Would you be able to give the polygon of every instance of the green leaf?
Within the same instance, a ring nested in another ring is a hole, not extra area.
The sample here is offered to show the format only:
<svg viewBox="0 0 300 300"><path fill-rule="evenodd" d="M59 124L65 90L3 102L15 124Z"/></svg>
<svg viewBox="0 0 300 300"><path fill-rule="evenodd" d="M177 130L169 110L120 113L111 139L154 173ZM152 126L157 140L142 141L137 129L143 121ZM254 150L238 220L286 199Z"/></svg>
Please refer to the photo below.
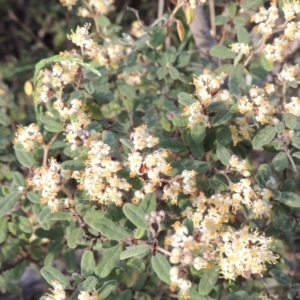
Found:
<svg viewBox="0 0 300 300"><path fill-rule="evenodd" d="M98 289L99 299L104 299L116 288L117 282L116 280L111 280L102 284Z"/></svg>
<svg viewBox="0 0 300 300"><path fill-rule="evenodd" d="M213 265L210 269L206 270L202 276L199 285L199 293L202 295L207 295L211 292L215 285L218 279L219 275L219 270L218 272L219 267L215 265Z"/></svg>
<svg viewBox="0 0 300 300"><path fill-rule="evenodd" d="M178 70L176 68L172 67L169 69L169 75L170 75L172 79L176 80L179 79L180 74Z"/></svg>
<svg viewBox="0 0 300 300"><path fill-rule="evenodd" d="M297 125L297 121L298 117L291 113L285 113L284 116L285 123L287 127L291 129L295 129Z"/></svg>
<svg viewBox="0 0 300 300"><path fill-rule="evenodd" d="M146 195L140 204L140 206L139 206L145 213L149 214L151 212L156 210L156 197L154 193L150 193Z"/></svg>
<svg viewBox="0 0 300 300"><path fill-rule="evenodd" d="M270 62L266 59L265 55L262 55L260 61L262 66L265 70L269 72L272 71L274 66L273 63Z"/></svg>
<svg viewBox="0 0 300 300"><path fill-rule="evenodd" d="M21 194L17 192L14 192L1 199L0 200L0 217L4 216L6 214L14 208L14 207L20 199L22 195L23 194Z"/></svg>
<svg viewBox="0 0 300 300"><path fill-rule="evenodd" d="M242 290L240 290L238 291L233 293L229 295L226 299L227 300L247 300L247 299L249 295L246 291Z"/></svg>
<svg viewBox="0 0 300 300"><path fill-rule="evenodd" d="M164 54L166 62L169 64L173 64L175 61L177 57L176 50L176 48L174 47L170 47L168 48L167 48Z"/></svg>
<svg viewBox="0 0 300 300"><path fill-rule="evenodd" d="M22 187L26 186L24 177L21 173L17 172L14 172L13 175L13 182L14 182L16 186L21 187Z"/></svg>
<svg viewBox="0 0 300 300"><path fill-rule="evenodd" d="M250 40L250 35L249 33L245 27L238 27L237 30L237 34L238 42L241 43L249 44Z"/></svg>
<svg viewBox="0 0 300 300"><path fill-rule="evenodd" d="M76 257L75 252L74 250L68 247L66 247L63 251L63 260L65 264L66 268L68 272L72 272L76 269L77 265Z"/></svg>
<svg viewBox="0 0 300 300"><path fill-rule="evenodd" d="M278 200L286 205L293 207L300 207L300 198L297 194L290 192L282 192L281 198Z"/></svg>
<svg viewBox="0 0 300 300"><path fill-rule="evenodd" d="M221 111L227 108L225 102L223 101L215 101L211 103L207 106L207 112L216 112Z"/></svg>
<svg viewBox="0 0 300 300"><path fill-rule="evenodd" d="M47 123L44 125L44 127L47 131L56 133L64 131L64 127L59 123L56 121L52 121Z"/></svg>
<svg viewBox="0 0 300 300"><path fill-rule="evenodd" d="M75 159L71 160L67 160L65 161L61 164L61 168L67 170L71 170L75 171L82 170L85 168L83 160L79 159Z"/></svg>
<svg viewBox="0 0 300 300"><path fill-rule="evenodd" d="M300 149L300 137L294 136L292 139L292 145L298 149Z"/></svg>
<svg viewBox="0 0 300 300"><path fill-rule="evenodd" d="M229 90L234 96L239 97L240 97L242 92L241 91L241 90L236 83L233 82L229 82L228 84ZM235 111L232 111L232 108L235 106L233 105L230 109L229 111L232 113L234 113L238 111L239 110ZM238 103L235 104L238 105Z"/></svg>
<svg viewBox="0 0 300 300"><path fill-rule="evenodd" d="M132 257L125 261L127 266L135 272L140 273L140 274L144 272L145 272L146 266L144 260L137 257ZM137 282L136 281L135 285L138 285L139 282ZM143 276L142 274L141 276ZM139 281L139 279L137 280Z"/></svg>
<svg viewBox="0 0 300 300"><path fill-rule="evenodd" d="M124 251L120 254L120 259L123 260L134 256L138 256L141 258L142 258L148 254L150 249L149 246L150 245L143 244L139 244L141 245L136 245L131 247L128 249Z"/></svg>
<svg viewBox="0 0 300 300"><path fill-rule="evenodd" d="M165 78L169 72L169 69L168 68L164 66L165 67L160 67L158 70L157 75L159 80L161 80Z"/></svg>
<svg viewBox="0 0 300 300"><path fill-rule="evenodd" d="M230 110L225 110L220 112L213 118L213 122L214 126L216 126L226 123L231 120L232 116L232 114L228 111Z"/></svg>
<svg viewBox="0 0 300 300"><path fill-rule="evenodd" d="M31 152L20 151L15 149L15 153L18 160L22 165L28 168L31 168L35 163L34 154Z"/></svg>
<svg viewBox="0 0 300 300"><path fill-rule="evenodd" d="M113 101L114 99L114 95L109 89L102 87L104 86L99 86L95 85L95 90L93 94L91 95L96 101L101 103L106 102Z"/></svg>
<svg viewBox="0 0 300 300"><path fill-rule="evenodd" d="M84 82L84 87L86 91L90 94L94 94L93 93L95 90L94 84L91 80L87 79L85 79Z"/></svg>
<svg viewBox="0 0 300 300"><path fill-rule="evenodd" d="M276 131L275 127L271 126L266 126L266 127L259 131L255 136L252 141L253 147L255 149L259 149L268 144L273 140L276 135Z"/></svg>
<svg viewBox="0 0 300 300"><path fill-rule="evenodd" d="M73 249L74 247L75 249L78 243L79 245L82 241L83 235L84 237L84 232L82 228L75 228L75 229L71 231L67 239L68 246Z"/></svg>
<svg viewBox="0 0 300 300"><path fill-rule="evenodd" d="M103 278L107 277L111 272L115 266L120 260L120 254L122 253L123 249L122 245L117 245L105 251L103 256L99 263L98 264L95 269L95 274L100 277Z"/></svg>
<svg viewBox="0 0 300 300"><path fill-rule="evenodd" d="M172 163L171 165L172 167L172 171L166 175L170 176L174 176L182 173L183 170L187 170L189 171L194 170L199 173L203 173L210 169L210 167L208 163L201 161L192 161L188 159L184 159Z"/></svg>
<svg viewBox="0 0 300 300"><path fill-rule="evenodd" d="M198 143L192 138L190 130L189 130L186 135L187 143L189 147L192 154L198 157L202 157L202 156L204 153L204 149L202 143Z"/></svg>
<svg viewBox="0 0 300 300"><path fill-rule="evenodd" d="M160 253L156 253L156 255L151 257L151 264L154 271L160 279L164 282L168 284L170 284L170 271L171 267L168 261L165 256Z"/></svg>
<svg viewBox="0 0 300 300"><path fill-rule="evenodd" d="M7 217L4 217L4 216L0 218L0 244L4 242L6 239L8 232L8 221Z"/></svg>
<svg viewBox="0 0 300 300"><path fill-rule="evenodd" d="M236 14L237 10L237 4L233 2L229 4L228 9L229 15L232 19Z"/></svg>
<svg viewBox="0 0 300 300"><path fill-rule="evenodd" d="M244 71L244 66L240 64L235 64L231 70L230 69L229 76L229 82L234 83L238 85L241 84L242 80L244 76L243 77Z"/></svg>
<svg viewBox="0 0 300 300"><path fill-rule="evenodd" d="M232 52L231 50L224 46L216 45L210 49L210 55L214 57L216 57L224 59L234 59L236 57L236 53Z"/></svg>
<svg viewBox="0 0 300 300"><path fill-rule="evenodd" d="M92 227L108 238L115 240L120 240L128 238L133 233L128 232L123 228L119 225L108 219L101 219L97 220L94 220L90 223L91 227Z"/></svg>
<svg viewBox="0 0 300 300"><path fill-rule="evenodd" d="M175 64L177 68L180 68L184 67L190 62L191 58L191 54L187 52L181 52L178 56Z"/></svg>
<svg viewBox="0 0 300 300"><path fill-rule="evenodd" d="M284 286L288 286L292 284L292 278L289 276L283 273L281 270L277 269L271 269L269 273L280 285Z"/></svg>
<svg viewBox="0 0 300 300"><path fill-rule="evenodd" d="M281 172L287 168L288 166L288 159L286 153L282 152L280 152L273 158L272 162L272 166L277 172Z"/></svg>
<svg viewBox="0 0 300 300"><path fill-rule="evenodd" d="M174 154L183 153L187 151L187 149L185 145L180 142L177 141L171 138L164 138L166 139L161 139L158 145L159 148L170 149Z"/></svg>
<svg viewBox="0 0 300 300"><path fill-rule="evenodd" d="M223 125L219 127L218 127L216 131L216 138L218 143L223 145L225 146L229 144L231 142L232 138L230 129L228 125Z"/></svg>
<svg viewBox="0 0 300 300"><path fill-rule="evenodd" d="M254 10L258 8L263 5L263 0L247 0L243 2L242 1L241 8L246 10L249 9L254 9Z"/></svg>
<svg viewBox="0 0 300 300"><path fill-rule="evenodd" d="M119 139L122 144L131 149L135 148L134 147L134 146L131 140L129 139L123 138L121 138Z"/></svg>
<svg viewBox="0 0 300 300"><path fill-rule="evenodd" d="M217 155L219 159L222 163L223 164L227 166L229 165L230 158L230 154L226 147L221 144L218 144L217 147Z"/></svg>
<svg viewBox="0 0 300 300"><path fill-rule="evenodd" d="M115 135L111 132L106 130L104 130L102 135L102 139L103 143L104 143L110 146L111 149L114 149L116 141L116 139Z"/></svg>
<svg viewBox="0 0 300 300"><path fill-rule="evenodd" d="M81 260L81 275L85 278L86 278L94 273L95 267L96 266L93 252L89 250L83 253Z"/></svg>
<svg viewBox="0 0 300 300"><path fill-rule="evenodd" d="M70 283L60 271L54 268L49 266L46 266L41 269L41 274L46 280L50 285L53 285L53 281L58 281L64 288L68 288L70 287Z"/></svg>
<svg viewBox="0 0 300 300"><path fill-rule="evenodd" d="M182 92L178 94L179 103L184 104L182 105L188 106L192 105L192 104L197 102L197 100L191 95L184 92Z"/></svg>
<svg viewBox="0 0 300 300"><path fill-rule="evenodd" d="M248 69L250 73L250 74L259 79L263 79L268 75L268 71L267 71L260 65L255 63L251 63L248 67Z"/></svg>
<svg viewBox="0 0 300 300"><path fill-rule="evenodd" d="M22 216L18 216L16 220L19 226L20 230L26 233L32 233L32 225L28 218L29 217Z"/></svg>
<svg viewBox="0 0 300 300"><path fill-rule="evenodd" d="M132 291L130 290L126 290L124 291L120 294L120 295L118 300L132 300Z"/></svg>
<svg viewBox="0 0 300 300"><path fill-rule="evenodd" d="M274 205L276 206L273 206L271 214L272 219L272 223L275 228L278 229L283 229L285 226L287 221L287 217L286 212L278 205Z"/></svg>
<svg viewBox="0 0 300 300"><path fill-rule="evenodd" d="M117 83L117 87L121 94L130 100L133 100L137 95L134 87L130 85L125 82L121 81L118 81Z"/></svg>
<svg viewBox="0 0 300 300"><path fill-rule="evenodd" d="M200 143L204 140L206 131L204 126L202 124L198 123L199 124L194 125L192 129L191 130L191 136L196 143Z"/></svg>
<svg viewBox="0 0 300 300"><path fill-rule="evenodd" d="M93 291L93 290L96 286L98 282L97 278L93 276L91 276L87 278L80 284L79 284L75 291L72 295L70 299L71 300L77 300L80 293L80 291Z"/></svg>
<svg viewBox="0 0 300 300"><path fill-rule="evenodd" d="M229 17L221 15L217 16L215 18L215 23L218 27L218 25L223 25L227 23L230 19Z"/></svg>
<svg viewBox="0 0 300 300"><path fill-rule="evenodd" d="M155 48L159 46L163 43L164 43L167 33L167 29L165 28L157 28L153 33L150 38L150 44Z"/></svg>
<svg viewBox="0 0 300 300"><path fill-rule="evenodd" d="M208 180L208 182L210 187L218 191L225 191L229 189L227 180L226 179L224 176L225 175L218 174Z"/></svg>
<svg viewBox="0 0 300 300"><path fill-rule="evenodd" d="M146 219L145 218L145 213L141 208L130 203L126 203L123 207L123 211L127 218L135 225L139 228L146 229L148 229L148 223Z"/></svg>
<svg viewBox="0 0 300 300"><path fill-rule="evenodd" d="M266 187L266 184L269 179L270 181L271 175L272 177L272 172L270 166L266 164L262 164L258 169L257 173L255 177L256 180L259 186L262 188Z"/></svg>
<svg viewBox="0 0 300 300"><path fill-rule="evenodd" d="M234 17L233 21L235 25L240 26L245 26L248 22L248 21L245 17L241 17L237 16L238 17Z"/></svg>
<svg viewBox="0 0 300 300"><path fill-rule="evenodd" d="M273 239L273 240L270 245L270 250L276 253L281 254L284 252L284 245L282 241L278 239ZM267 234L266 236L268 236Z"/></svg>

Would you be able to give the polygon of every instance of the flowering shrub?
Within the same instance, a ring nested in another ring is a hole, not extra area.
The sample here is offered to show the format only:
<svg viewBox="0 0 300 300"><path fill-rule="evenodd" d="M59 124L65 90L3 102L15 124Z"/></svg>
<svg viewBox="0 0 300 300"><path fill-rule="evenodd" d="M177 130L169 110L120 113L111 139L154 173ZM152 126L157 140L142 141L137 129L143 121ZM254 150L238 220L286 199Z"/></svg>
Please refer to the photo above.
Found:
<svg viewBox="0 0 300 300"><path fill-rule="evenodd" d="M173 1L172 9L147 27L140 19L133 23L129 35L104 16L114 10L113 1L59 1L70 10L78 5L78 15L91 21L66 35L75 48L37 63L33 81L36 119L34 123L17 128L13 142L16 156L22 166L22 172L14 172L11 186L3 188L0 203L1 282L4 290L9 290L11 281L19 278L29 263L37 264L42 276L52 288L42 296L41 300L152 299L298 299L300 290L296 251L300 250L292 241L299 232L300 198L298 194L300 151L300 114L298 93L299 65L292 59L293 44L300 39L298 17L300 5L297 1L268 2L263 5L262 0L248 0L215 6L213 1ZM216 44L212 45L207 58L200 59L185 48L192 36L188 26L196 22L204 8L209 12L212 35ZM179 18L181 7L186 18ZM221 13L215 17L216 7Z"/></svg>

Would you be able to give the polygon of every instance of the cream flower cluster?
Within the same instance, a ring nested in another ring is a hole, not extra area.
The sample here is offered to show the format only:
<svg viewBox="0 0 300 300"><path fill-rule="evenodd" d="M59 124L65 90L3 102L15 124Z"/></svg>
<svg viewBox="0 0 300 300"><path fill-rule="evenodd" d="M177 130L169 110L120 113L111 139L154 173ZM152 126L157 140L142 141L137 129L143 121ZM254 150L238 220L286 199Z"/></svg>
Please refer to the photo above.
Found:
<svg viewBox="0 0 300 300"><path fill-rule="evenodd" d="M197 5L203 4L207 1L205 0L189 0L189 4L192 9L195 9Z"/></svg>
<svg viewBox="0 0 300 300"><path fill-rule="evenodd" d="M146 125L141 125L141 126L134 128L134 132L132 133L131 134L130 138L132 139L133 145L135 150L142 150L147 147L150 148L154 147L157 143L158 145L159 140L158 138L151 135Z"/></svg>
<svg viewBox="0 0 300 300"><path fill-rule="evenodd" d="M37 124L33 123L28 126L24 127L19 125L16 134L16 136L13 142L15 145L20 144L23 146L25 152L29 152L33 150L35 147L37 143L42 145L43 141L43 137L41 133Z"/></svg>
<svg viewBox="0 0 300 300"><path fill-rule="evenodd" d="M231 133L234 146L235 144L236 146L239 142L244 140L245 139L249 139L254 131L253 127L249 124L249 120L248 117L238 117L234 119L234 121L229 126Z"/></svg>
<svg viewBox="0 0 300 300"><path fill-rule="evenodd" d="M279 16L278 9L276 5L277 0L273 0L268 10L262 6L259 8L259 13L258 13L251 17L251 21L260 24L255 27L255 31L260 33L267 37L272 33L274 26L275 28L275 23Z"/></svg>
<svg viewBox="0 0 300 300"><path fill-rule="evenodd" d="M100 296L99 296L97 291L90 292L84 291L80 291L80 294L78 296L78 300L100 300Z"/></svg>
<svg viewBox="0 0 300 300"><path fill-rule="evenodd" d="M111 68L116 68L119 62L123 60L125 56L123 46L119 44L113 44L111 43L106 46L99 45L91 39L89 38L89 34L90 24L86 24L82 27L78 26L75 33L73 30L68 37L75 45L80 46L82 51L82 55L87 55L90 59L94 59L98 61L100 65L102 65L108 68L113 67Z"/></svg>
<svg viewBox="0 0 300 300"><path fill-rule="evenodd" d="M130 177L140 176L144 176L144 187L143 189L145 194L153 192L159 186L161 186L161 174L167 175L171 170L171 166L167 163L165 159L170 155L170 151L163 149L159 149L149 154L144 156L137 152L133 152L129 153L128 158L128 164L130 171Z"/></svg>
<svg viewBox="0 0 300 300"><path fill-rule="evenodd" d="M53 103L53 108L57 110L62 118L69 122L65 128L66 140L71 146L71 150L76 150L80 146L90 147L91 142L99 138L100 134L93 131L88 131L84 129L87 126L92 122L89 116L83 109L83 104L81 100L77 99L72 99L69 105L59 99Z"/></svg>
<svg viewBox="0 0 300 300"><path fill-rule="evenodd" d="M300 12L300 4L298 0L287 0L283 1L282 11L283 11L285 18L287 21L291 21L292 19L296 18L297 14L299 14Z"/></svg>
<svg viewBox="0 0 300 300"><path fill-rule="evenodd" d="M184 170L181 175L177 180L172 181L165 186L164 186L162 199L166 201L170 201L172 205L173 204L177 204L178 202L178 197L181 191L185 195L189 195L193 196L195 194L196 190L196 182L195 177L197 174L197 172ZM181 182L178 181L180 180Z"/></svg>
<svg viewBox="0 0 300 300"><path fill-rule="evenodd" d="M111 150L109 146L101 141L92 141L90 150L89 150L87 159L85 162L86 168L82 171L75 171L72 176L74 178L79 182L78 188L81 190L85 190L90 197L90 201L95 201L106 205L109 201L113 202L118 206L122 205L122 199L123 195L120 190L128 191L132 186L124 179L118 177L117 173L122 167L120 162L113 160L109 154Z"/></svg>
<svg viewBox="0 0 300 300"><path fill-rule="evenodd" d="M170 269L170 273L171 285L170 287L171 291L175 291L175 290L178 285L179 289L179 296L182 298L186 299L190 298L189 293L189 289L191 288L192 284L190 281L185 278L186 276L187 278L187 274L184 273L185 276L182 276L180 268L176 266L175 266Z"/></svg>
<svg viewBox="0 0 300 300"><path fill-rule="evenodd" d="M227 74L223 73L219 75L215 73L208 69L204 69L202 74L198 77L194 77L193 82L196 88L196 95L200 100L191 105L184 108L183 115L188 116L188 120L189 122L188 127L192 128L194 126L199 123L203 124L206 127L210 127L209 117L207 114L206 109L209 104L215 101L220 101L231 102L233 97L228 90L224 90L220 91L221 85L223 84Z"/></svg>
<svg viewBox="0 0 300 300"><path fill-rule="evenodd" d="M49 99L55 96L58 97L59 94L56 95L56 89L63 89L67 85L74 82L80 70L80 66L76 63L71 61L70 59L75 58L79 58L78 54L74 52L63 52L59 54L67 59L54 64L51 71L46 69L42 70L39 75L41 79L42 85L37 88L37 94L34 100L36 103L43 102L47 103Z"/></svg>
<svg viewBox="0 0 300 300"><path fill-rule="evenodd" d="M69 177L70 176L69 171L61 169L61 165L54 158L50 158L49 162L47 166L43 166L34 170L33 177L27 180L27 186L32 186L34 191L41 191L41 198L40 203L46 203L51 209L53 213L59 211L61 204L59 197L58 199L58 194L60 191L62 186Z"/></svg>
<svg viewBox="0 0 300 300"><path fill-rule="evenodd" d="M270 203L270 199L273 194L271 190L265 188L257 191L252 188L250 179L241 179L238 183L234 183L231 188L232 192L232 202L231 204L234 212L240 209L245 205L249 209L253 209L254 218L261 218L263 214L268 213L272 206Z"/></svg>
<svg viewBox="0 0 300 300"><path fill-rule="evenodd" d="M233 155L232 155L229 162L229 166L228 170L231 171L236 171L240 173L245 177L249 177L251 175L249 171L248 170L246 163L246 160L242 160L237 157L239 156Z"/></svg>
<svg viewBox="0 0 300 300"><path fill-rule="evenodd" d="M276 107L270 105L269 96L275 92L275 86L272 84L267 84L264 89L257 86L253 86L249 91L249 97L245 96L245 95L239 98L239 112L249 117L252 115L254 115L256 121L262 124L268 124L272 123L273 118L277 111Z"/></svg>
<svg viewBox="0 0 300 300"><path fill-rule="evenodd" d="M233 280L240 275L248 279L252 274L261 274L267 269L266 264L267 263L275 264L280 256L273 254L269 248L273 238L267 238L259 233L258 231L250 231L249 227L245 226L241 230L235 231L232 228L228 227L226 232L221 233L222 243L219 248L220 250L221 259L219 265L225 279Z"/></svg>
<svg viewBox="0 0 300 300"><path fill-rule="evenodd" d="M78 0L59 0L63 6L65 6L69 9L67 10L71 10L72 8L72 6L76 5L77 1Z"/></svg>
<svg viewBox="0 0 300 300"><path fill-rule="evenodd" d="M281 37L276 37L274 40L273 44L269 44L265 45L264 49L264 53L267 60L272 63L275 62L282 62L286 56L290 53L291 46L291 42L285 38Z"/></svg>
<svg viewBox="0 0 300 300"><path fill-rule="evenodd" d="M298 97L291 97L291 102L285 105L285 112L293 114L297 116L298 117L300 117L300 98Z"/></svg>
<svg viewBox="0 0 300 300"><path fill-rule="evenodd" d="M145 32L143 30L144 26L142 22L139 20L134 21L131 25L130 34L137 38L139 38L145 34Z"/></svg>
<svg viewBox="0 0 300 300"><path fill-rule="evenodd" d="M46 300L66 300L67 298L67 296L63 286L56 280L52 280L51 285L52 285L54 289L50 291L53 293L51 294L46 294Z"/></svg>
<svg viewBox="0 0 300 300"><path fill-rule="evenodd" d="M247 44L243 43L234 43L229 47L231 47L231 51L232 51L236 53L242 53L244 55L249 55L252 47Z"/></svg>
<svg viewBox="0 0 300 300"><path fill-rule="evenodd" d="M300 79L300 68L299 64L295 64L297 65L290 66L284 65L282 70L281 71L278 75L278 79L282 82L288 82L299 81Z"/></svg>

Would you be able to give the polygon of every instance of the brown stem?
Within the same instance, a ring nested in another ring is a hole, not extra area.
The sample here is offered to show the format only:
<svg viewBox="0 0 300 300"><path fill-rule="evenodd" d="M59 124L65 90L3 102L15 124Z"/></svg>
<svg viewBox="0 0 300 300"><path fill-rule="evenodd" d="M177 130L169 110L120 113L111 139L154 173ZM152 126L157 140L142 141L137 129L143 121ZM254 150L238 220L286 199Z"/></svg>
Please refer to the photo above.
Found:
<svg viewBox="0 0 300 300"><path fill-rule="evenodd" d="M298 171L295 164L293 159L287 146L288 145L284 145L283 147L283 151L284 150L292 165L294 173L295 172L298 176Z"/></svg>
<svg viewBox="0 0 300 300"><path fill-rule="evenodd" d="M43 161L43 166L46 166L47 165L48 155L49 150L51 146L55 141L59 135L61 133L56 133L52 138L48 144L44 144L43 146L44 150Z"/></svg>

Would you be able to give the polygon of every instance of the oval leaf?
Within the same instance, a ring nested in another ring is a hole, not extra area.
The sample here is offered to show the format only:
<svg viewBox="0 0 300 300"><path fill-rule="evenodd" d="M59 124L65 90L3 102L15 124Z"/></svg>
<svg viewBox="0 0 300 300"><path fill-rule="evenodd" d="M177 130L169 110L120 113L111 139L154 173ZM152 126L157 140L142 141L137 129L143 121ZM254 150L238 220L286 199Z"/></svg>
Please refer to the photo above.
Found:
<svg viewBox="0 0 300 300"><path fill-rule="evenodd" d="M91 227L92 227L98 231L103 235L111 239L116 240L120 240L128 238L133 233L128 233L126 230L116 223L108 219L100 219L98 220L94 220L90 223Z"/></svg>
<svg viewBox="0 0 300 300"><path fill-rule="evenodd" d="M170 284L170 271L171 267L168 261L165 256L160 253L158 253L154 256L152 256L151 260L151 264L154 271L161 280L168 284Z"/></svg>
<svg viewBox="0 0 300 300"><path fill-rule="evenodd" d="M131 222L139 228L146 229L148 228L148 223L146 219L145 218L145 213L141 208L130 203L128 203L123 206L123 211L124 213Z"/></svg>

